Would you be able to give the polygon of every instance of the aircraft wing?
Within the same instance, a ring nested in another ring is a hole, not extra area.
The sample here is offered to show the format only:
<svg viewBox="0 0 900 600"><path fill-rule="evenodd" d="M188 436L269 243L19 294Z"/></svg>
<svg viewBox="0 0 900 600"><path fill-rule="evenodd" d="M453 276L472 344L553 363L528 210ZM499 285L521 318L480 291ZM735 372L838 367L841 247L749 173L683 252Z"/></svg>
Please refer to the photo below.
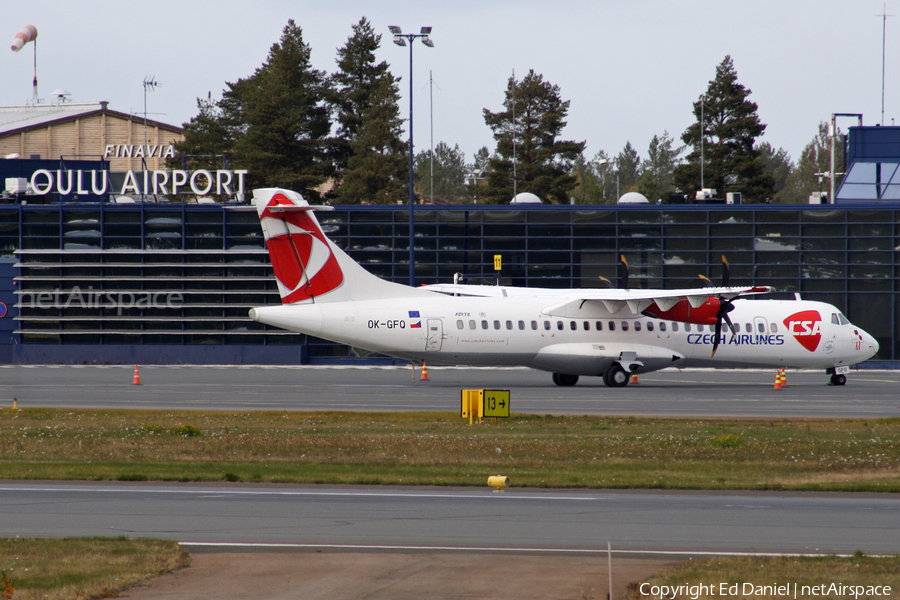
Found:
<svg viewBox="0 0 900 600"><path fill-rule="evenodd" d="M657 312L666 313L682 301L686 301L694 309L698 308L711 298L730 300L740 296L770 293L773 289L769 286L715 287L689 288L671 290L649 289L559 289L440 284L435 284L422 287L426 290L449 295L474 297L547 298L548 305L542 312L546 314L554 314L575 302L583 306L586 303L602 303L609 313L617 313L627 306L632 314L638 315L654 305L658 308Z"/></svg>

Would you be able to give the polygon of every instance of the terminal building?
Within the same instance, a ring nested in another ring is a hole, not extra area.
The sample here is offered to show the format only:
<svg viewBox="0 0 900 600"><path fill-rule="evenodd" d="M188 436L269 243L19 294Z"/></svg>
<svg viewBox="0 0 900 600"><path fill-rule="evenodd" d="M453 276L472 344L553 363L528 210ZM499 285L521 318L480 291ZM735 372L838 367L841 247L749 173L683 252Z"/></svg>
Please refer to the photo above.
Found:
<svg viewBox="0 0 900 600"><path fill-rule="evenodd" d="M415 208L415 283L451 282L457 272L470 284L494 281L494 255L502 255L502 283L533 287L598 287L602 276L615 281L618 256L623 254L631 267L631 284L649 288L697 287L699 274L717 280L723 254L730 264L732 285L774 285L780 297L829 301L878 340L881 351L867 366L900 367L900 127L859 133L865 139L875 138L880 148L854 146L852 127L849 172L832 205L486 206L421 206ZM42 203L11 194L0 206L0 363L82 363L301 364L382 359L354 349L258 324L248 318L249 307L280 302L255 208L239 202L125 202L58 199L48 190ZM334 211L317 215L331 239L373 274L402 284L409 281L409 208L405 206L336 206ZM196 185L214 184L219 174L211 173ZM46 187L46 176L36 186Z"/></svg>

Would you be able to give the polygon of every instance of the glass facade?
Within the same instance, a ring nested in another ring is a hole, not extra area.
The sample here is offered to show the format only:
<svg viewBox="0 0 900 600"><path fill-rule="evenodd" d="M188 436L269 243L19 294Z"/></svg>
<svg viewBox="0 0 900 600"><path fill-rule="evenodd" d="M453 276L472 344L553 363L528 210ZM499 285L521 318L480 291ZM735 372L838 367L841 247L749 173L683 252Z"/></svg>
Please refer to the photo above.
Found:
<svg viewBox="0 0 900 600"><path fill-rule="evenodd" d="M871 206L687 206L633 207L534 206L526 208L462 206L417 207L415 215L415 283L450 283L458 272L466 283L491 283L494 279L494 255L502 255L502 283L530 287L600 287L600 276L616 281L618 256L623 255L630 266L630 285L651 288L697 287L701 274L717 282L721 275L721 256L728 258L733 285L773 285L779 292L773 297L801 297L833 303L854 322L875 336L881 347L877 360L900 361L900 209ZM309 360L355 356L355 350L253 323L246 315L250 306L280 302L254 207L243 206L161 204L128 205L68 204L47 206L0 206L0 259L15 262L14 344L95 345L236 346L302 345ZM334 212L316 213L330 238L373 274L402 284L408 281L409 208L399 206L338 206Z"/></svg>

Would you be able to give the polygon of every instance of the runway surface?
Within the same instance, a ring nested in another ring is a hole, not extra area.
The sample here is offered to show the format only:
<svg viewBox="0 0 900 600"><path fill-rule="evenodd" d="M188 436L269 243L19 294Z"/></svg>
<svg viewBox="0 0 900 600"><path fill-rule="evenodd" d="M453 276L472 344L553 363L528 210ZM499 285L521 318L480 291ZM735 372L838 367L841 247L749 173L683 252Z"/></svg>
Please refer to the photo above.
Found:
<svg viewBox="0 0 900 600"><path fill-rule="evenodd" d="M830 417L863 418L900 416L900 371L852 371L845 386L827 386L828 376L819 371L787 371L788 388L773 391L775 370L666 370L639 376L639 384L616 389L604 386L600 378L582 378L576 387L557 387L550 382L550 374L523 368L478 368L428 367L429 381L421 381L419 372L406 367L345 367L323 366L278 367L141 366L141 386L132 385L134 366L0 366L0 405L9 407L16 398L19 406L95 407L142 408L389 411L400 410L459 411L461 388L510 389L512 413L761 417Z"/></svg>
<svg viewBox="0 0 900 600"><path fill-rule="evenodd" d="M0 536L35 536L42 537L127 535L174 539L199 549L231 544L280 545L285 548L347 550L526 552L556 553L605 552L607 541L619 552L699 553L732 551L804 553L900 553L900 499L893 495L852 494L664 493L589 491L509 491L502 493L471 489L241 485L7 482L0 484Z"/></svg>

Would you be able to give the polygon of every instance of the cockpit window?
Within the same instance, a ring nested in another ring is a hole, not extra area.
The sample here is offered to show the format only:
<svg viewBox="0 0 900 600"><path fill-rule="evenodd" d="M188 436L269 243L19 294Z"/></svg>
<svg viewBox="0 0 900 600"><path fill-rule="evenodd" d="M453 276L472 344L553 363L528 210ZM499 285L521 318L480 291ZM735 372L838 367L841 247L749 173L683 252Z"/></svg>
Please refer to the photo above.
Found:
<svg viewBox="0 0 900 600"><path fill-rule="evenodd" d="M848 319L841 313L839 311L838 315L840 320L840 324L842 325L846 325L850 323Z"/></svg>

